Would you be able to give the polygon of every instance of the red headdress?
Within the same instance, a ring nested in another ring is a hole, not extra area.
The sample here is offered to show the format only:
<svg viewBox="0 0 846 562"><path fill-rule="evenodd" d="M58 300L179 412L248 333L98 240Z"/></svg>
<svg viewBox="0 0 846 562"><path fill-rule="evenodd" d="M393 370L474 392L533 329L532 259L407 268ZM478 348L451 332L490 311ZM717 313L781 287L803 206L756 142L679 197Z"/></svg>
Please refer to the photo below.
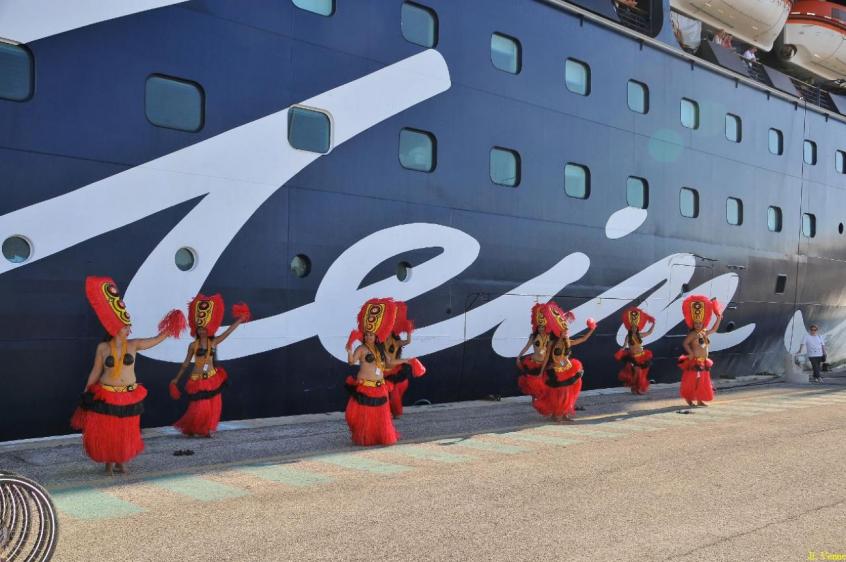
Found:
<svg viewBox="0 0 846 562"><path fill-rule="evenodd" d="M369 332L374 333L377 341L384 343L395 328L397 316L397 304L392 298L376 298L366 301L360 310L357 317L357 329L352 331L348 340L348 345L357 340L363 341L364 333Z"/></svg>
<svg viewBox="0 0 846 562"><path fill-rule="evenodd" d="M638 332L642 331L648 322L652 322L654 324L655 320L654 318L641 309L636 307L630 307L625 310L622 315L622 321L627 330L631 331L633 326L635 326Z"/></svg>
<svg viewBox="0 0 846 562"><path fill-rule="evenodd" d="M549 333L554 320L549 311L549 305L546 303L536 303L531 310L531 324L533 333L539 332L540 327L545 327Z"/></svg>
<svg viewBox="0 0 846 562"><path fill-rule="evenodd" d="M88 276L85 283L86 287L86 296L104 328L110 335L115 336L123 327L131 325L130 316L113 280L108 277L102 277Z"/></svg>
<svg viewBox="0 0 846 562"><path fill-rule="evenodd" d="M567 324L575 320L575 315L570 311L564 311L556 302L550 302L547 306L548 313L552 320L549 324L548 331L555 335L557 337L561 337L565 328L569 325Z"/></svg>
<svg viewBox="0 0 846 562"><path fill-rule="evenodd" d="M208 335L213 336L222 323L224 312L224 301L220 294L209 296L198 294L189 304L189 321L192 337L196 337L197 328L205 327Z"/></svg>
<svg viewBox="0 0 846 562"><path fill-rule="evenodd" d="M696 322L701 322L702 326L706 328L709 324L712 316L715 312L719 315L719 305L714 299L714 301L703 295L690 295L682 302L682 309L685 322L689 329L693 329Z"/></svg>
<svg viewBox="0 0 846 562"><path fill-rule="evenodd" d="M395 301L396 309L396 320L394 325L393 332L397 334L404 332L409 335L414 331L414 323L408 318L407 313L408 309L407 304L403 301Z"/></svg>

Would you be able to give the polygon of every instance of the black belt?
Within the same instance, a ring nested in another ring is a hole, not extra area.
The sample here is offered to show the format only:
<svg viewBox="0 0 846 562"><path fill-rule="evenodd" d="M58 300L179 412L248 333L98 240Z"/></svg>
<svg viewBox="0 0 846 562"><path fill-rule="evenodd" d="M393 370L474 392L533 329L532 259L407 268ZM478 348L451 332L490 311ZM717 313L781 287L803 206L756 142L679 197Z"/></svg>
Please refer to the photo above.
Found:
<svg viewBox="0 0 846 562"><path fill-rule="evenodd" d="M143 400L133 404L123 405L114 405L94 398L94 394L90 392L85 392L82 396L80 403L80 408L86 411L117 417L127 417L138 416L144 413L144 409Z"/></svg>
<svg viewBox="0 0 846 562"><path fill-rule="evenodd" d="M558 388L571 385L581 379L583 375L583 371L576 372L576 375L562 381L558 381L555 375L554 371L548 371L548 374L546 383L548 387L554 388Z"/></svg>
<svg viewBox="0 0 846 562"><path fill-rule="evenodd" d="M384 376L384 379L391 382L395 384L408 380L410 377L408 370L402 369L397 373Z"/></svg>
<svg viewBox="0 0 846 562"><path fill-rule="evenodd" d="M351 398L355 400L359 404L364 406L375 407L381 406L387 403L388 398L384 396L380 397L372 397L358 391L355 386L347 385L347 390Z"/></svg>
<svg viewBox="0 0 846 562"><path fill-rule="evenodd" d="M626 356L623 360L624 363L630 363L635 366L641 368L647 368L651 366L652 361L650 360L640 363L637 362L634 358L630 356Z"/></svg>

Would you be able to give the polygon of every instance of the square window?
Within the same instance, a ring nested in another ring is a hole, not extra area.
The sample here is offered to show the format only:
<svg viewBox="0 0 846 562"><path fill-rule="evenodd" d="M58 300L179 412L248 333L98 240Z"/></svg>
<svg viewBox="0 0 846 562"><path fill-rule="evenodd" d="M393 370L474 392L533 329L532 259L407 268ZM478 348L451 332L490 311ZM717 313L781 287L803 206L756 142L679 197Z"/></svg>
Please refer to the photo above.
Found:
<svg viewBox="0 0 846 562"><path fill-rule="evenodd" d="M399 148L399 159L402 166L408 169L426 172L430 172L434 170L436 164L435 155L436 142L434 136L427 132L405 128L400 131Z"/></svg>
<svg viewBox="0 0 846 562"><path fill-rule="evenodd" d="M779 274L777 277L775 291L776 294L782 294L785 292L787 279L787 275Z"/></svg>
<svg viewBox="0 0 846 562"><path fill-rule="evenodd" d="M769 152L775 155L783 155L783 134L779 129L769 128L768 142Z"/></svg>
<svg viewBox="0 0 846 562"><path fill-rule="evenodd" d="M626 196L628 206L643 209L647 209L648 207L649 197L648 182L642 178L629 176L627 179Z"/></svg>
<svg viewBox="0 0 846 562"><path fill-rule="evenodd" d="M737 198L728 198L726 205L726 220L731 225L741 225L743 221L743 205L741 200Z"/></svg>
<svg viewBox="0 0 846 562"><path fill-rule="evenodd" d="M725 120L725 134L727 139L733 142L737 143L741 142L742 136L742 122L740 117L732 114L727 114Z"/></svg>
<svg viewBox="0 0 846 562"><path fill-rule="evenodd" d="M197 83L158 75L154 75L147 78L145 92L145 112L148 120L156 126L191 132L199 131L203 127L204 115L204 93L202 89Z"/></svg>
<svg viewBox="0 0 846 562"><path fill-rule="evenodd" d="M767 214L767 224L769 232L780 232L782 229L782 212L780 208L775 206L769 206Z"/></svg>
<svg viewBox="0 0 846 562"><path fill-rule="evenodd" d="M803 159L806 164L811 165L815 165L817 162L817 147L815 142L805 139L803 145Z"/></svg>
<svg viewBox="0 0 846 562"><path fill-rule="evenodd" d="M835 163L836 171L841 174L846 173L846 153L838 149L835 154Z"/></svg>
<svg viewBox="0 0 846 562"><path fill-rule="evenodd" d="M808 213L803 213L802 220L802 232L805 237L811 238L815 237L816 233L816 220L815 215Z"/></svg>
<svg viewBox="0 0 846 562"><path fill-rule="evenodd" d="M328 115L320 111L299 107L291 107L288 113L288 140L291 146L300 150L324 154L329 152L331 145L331 122Z"/></svg>
<svg viewBox="0 0 846 562"><path fill-rule="evenodd" d="M331 16L335 10L335 0L292 0L293 4L299 8L323 16Z"/></svg>
<svg viewBox="0 0 846 562"><path fill-rule="evenodd" d="M629 79L627 89L627 101L629 109L637 113L646 114L649 109L649 90L646 84Z"/></svg>
<svg viewBox="0 0 846 562"><path fill-rule="evenodd" d="M579 95L586 96L590 94L590 69L588 65L574 59L567 59L565 63L565 83L568 90Z"/></svg>
<svg viewBox="0 0 846 562"><path fill-rule="evenodd" d="M568 163L565 167L565 193L570 197L582 199L587 199L590 194L590 173L587 167L577 164Z"/></svg>
<svg viewBox="0 0 846 562"><path fill-rule="evenodd" d="M684 127L692 129L698 129L699 125L699 106L697 102L686 98L681 99L681 123Z"/></svg>
<svg viewBox="0 0 846 562"><path fill-rule="evenodd" d="M496 184L511 187L516 187L520 181L520 155L515 151L503 148L493 147L490 152L490 177L492 182Z"/></svg>
<svg viewBox="0 0 846 562"><path fill-rule="evenodd" d="M491 37L491 59L494 66L499 69L514 74L518 74L521 69L521 47L519 42L515 39L511 37L497 33L493 33Z"/></svg>
<svg viewBox="0 0 846 562"><path fill-rule="evenodd" d="M680 192L680 198L679 202L681 215L688 218L694 218L698 217L699 211L699 199L697 190L689 188L682 188Z"/></svg>
<svg viewBox="0 0 846 562"><path fill-rule="evenodd" d="M430 9L414 3L408 2L402 4L401 13L401 29L403 37L410 42L421 46L430 48L435 47L438 37L438 22L436 13Z"/></svg>
<svg viewBox="0 0 846 562"><path fill-rule="evenodd" d="M33 59L31 53L23 47L0 42L0 98L15 101L23 101L32 97L34 84Z"/></svg>

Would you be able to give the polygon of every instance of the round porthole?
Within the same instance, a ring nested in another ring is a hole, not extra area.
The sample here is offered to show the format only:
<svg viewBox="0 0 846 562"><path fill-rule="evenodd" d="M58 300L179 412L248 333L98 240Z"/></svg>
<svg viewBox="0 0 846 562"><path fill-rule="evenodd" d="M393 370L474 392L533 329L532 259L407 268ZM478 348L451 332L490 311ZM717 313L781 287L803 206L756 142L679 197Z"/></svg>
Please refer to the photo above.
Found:
<svg viewBox="0 0 846 562"><path fill-rule="evenodd" d="M29 241L25 238L21 236L16 235L8 238L2 243L2 252L4 257L9 261L13 263L22 263L29 259L32 253L32 247Z"/></svg>
<svg viewBox="0 0 846 562"><path fill-rule="evenodd" d="M299 278L303 278L310 274L311 266L311 260L306 255L298 254L291 260L290 267L291 271Z"/></svg>
<svg viewBox="0 0 846 562"><path fill-rule="evenodd" d="M193 249L186 247L178 249L175 255L175 263L179 270L186 272L191 270L195 267L197 259L196 253Z"/></svg>
<svg viewBox="0 0 846 562"><path fill-rule="evenodd" d="M735 329L736 325L734 321L731 321L727 324L726 328L726 332L731 332Z"/></svg>
<svg viewBox="0 0 846 562"><path fill-rule="evenodd" d="M396 271L396 276L398 280L402 282L406 282L410 280L412 272L412 265L408 262L402 261L397 264Z"/></svg>
<svg viewBox="0 0 846 562"><path fill-rule="evenodd" d="M841 236L844 232L844 226L842 222L838 224L838 231Z"/></svg>

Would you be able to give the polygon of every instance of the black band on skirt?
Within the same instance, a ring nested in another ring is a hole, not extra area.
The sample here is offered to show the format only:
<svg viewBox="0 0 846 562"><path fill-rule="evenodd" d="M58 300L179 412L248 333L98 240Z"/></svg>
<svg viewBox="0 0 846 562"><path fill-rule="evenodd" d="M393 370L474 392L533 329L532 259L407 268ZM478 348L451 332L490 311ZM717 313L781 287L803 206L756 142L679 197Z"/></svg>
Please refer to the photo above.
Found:
<svg viewBox="0 0 846 562"><path fill-rule="evenodd" d="M368 396L357 391L355 386L346 385L347 391L354 400L361 405L375 407L381 406L387 403L388 399L387 397L374 397Z"/></svg>
<svg viewBox="0 0 846 562"><path fill-rule="evenodd" d="M143 400L134 404L124 405L117 405L109 404L103 401L94 399L94 394L90 392L84 392L80 401L80 408L86 411L117 417L127 417L138 416L144 413L144 409Z"/></svg>
<svg viewBox="0 0 846 562"><path fill-rule="evenodd" d="M557 388L571 385L578 381L583 375L583 371L580 371L573 376L569 378L562 381L558 381L555 377L554 371L548 371L546 385L552 388Z"/></svg>

